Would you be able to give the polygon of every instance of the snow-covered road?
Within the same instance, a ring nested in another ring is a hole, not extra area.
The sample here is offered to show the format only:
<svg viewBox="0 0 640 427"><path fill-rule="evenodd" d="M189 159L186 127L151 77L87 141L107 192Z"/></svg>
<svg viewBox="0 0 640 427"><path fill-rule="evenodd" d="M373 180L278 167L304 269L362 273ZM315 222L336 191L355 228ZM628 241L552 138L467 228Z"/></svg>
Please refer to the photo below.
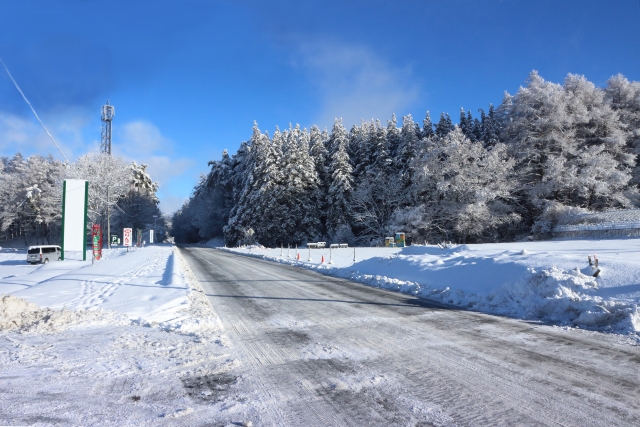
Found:
<svg viewBox="0 0 640 427"><path fill-rule="evenodd" d="M219 381L218 394L230 396L241 395L253 402L255 426L377 425L381 426L454 425L492 426L537 425L592 426L621 426L640 425L640 347L628 344L626 337L557 327L462 310L320 274L316 272L206 248L189 247L180 249L221 319L230 343L230 357L239 361L234 373L240 380Z"/></svg>

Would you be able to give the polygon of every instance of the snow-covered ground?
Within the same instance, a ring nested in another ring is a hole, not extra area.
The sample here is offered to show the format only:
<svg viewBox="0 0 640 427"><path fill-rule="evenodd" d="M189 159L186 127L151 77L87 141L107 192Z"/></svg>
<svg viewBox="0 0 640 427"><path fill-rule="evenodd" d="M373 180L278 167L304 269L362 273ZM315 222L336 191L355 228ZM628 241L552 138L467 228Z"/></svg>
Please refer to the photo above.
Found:
<svg viewBox="0 0 640 427"><path fill-rule="evenodd" d="M33 266L26 263L26 251L4 249L0 251L0 425L199 425L207 420L243 420L243 407L236 402L218 401L214 392L192 386L208 379L217 378L233 368L236 362L229 358L227 345L218 319L176 248L168 245L157 245L128 252L122 249L106 251L103 259L95 263L70 260Z"/></svg>
<svg viewBox="0 0 640 427"><path fill-rule="evenodd" d="M353 249L268 249L260 247L226 249L272 260L316 269L327 274L348 278L375 286L415 295L479 311L547 322L558 325L593 329L627 334L640 341L640 239L617 239L613 240L576 240L462 245L445 248L437 246L413 246L405 248L355 248L355 263ZM595 270L588 264L588 256L598 258L600 274L593 278Z"/></svg>

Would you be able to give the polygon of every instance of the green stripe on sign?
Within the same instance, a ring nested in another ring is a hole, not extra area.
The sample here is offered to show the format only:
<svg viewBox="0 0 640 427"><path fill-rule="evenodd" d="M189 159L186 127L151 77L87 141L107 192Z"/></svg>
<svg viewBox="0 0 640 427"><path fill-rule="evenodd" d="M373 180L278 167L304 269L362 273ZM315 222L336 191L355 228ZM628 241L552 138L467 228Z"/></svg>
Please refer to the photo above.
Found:
<svg viewBox="0 0 640 427"><path fill-rule="evenodd" d="M62 228L61 245L61 260L64 260L64 240L65 218L65 212L66 190L66 181L67 180L63 181L62 203L62 225L61 230Z"/></svg>
<svg viewBox="0 0 640 427"><path fill-rule="evenodd" d="M88 194L89 182L85 180L85 188L84 221L84 227L83 250L83 261L86 261L86 238L88 206Z"/></svg>

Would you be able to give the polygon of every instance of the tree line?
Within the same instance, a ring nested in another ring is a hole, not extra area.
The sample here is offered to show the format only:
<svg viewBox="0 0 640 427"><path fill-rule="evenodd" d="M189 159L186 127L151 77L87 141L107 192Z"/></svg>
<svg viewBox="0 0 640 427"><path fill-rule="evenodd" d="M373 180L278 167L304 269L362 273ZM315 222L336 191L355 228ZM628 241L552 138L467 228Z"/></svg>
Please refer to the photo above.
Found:
<svg viewBox="0 0 640 427"><path fill-rule="evenodd" d="M123 159L98 152L80 156L75 163L67 164L53 158L36 155L25 157L19 153L10 158L0 157L0 238L10 244L59 244L61 236L62 192L63 179L84 179L89 181L88 222L100 224L106 237L108 213L110 217L112 234L120 234L123 227L142 228L151 228L156 222L163 227L164 222L158 207L159 201L156 195L158 184L153 182L146 169L147 165L139 165L134 162L128 164ZM155 221L154 215L160 220Z"/></svg>
<svg viewBox="0 0 640 427"><path fill-rule="evenodd" d="M315 126L308 130L296 125L269 135L254 123L252 136L231 157L225 149L221 160L209 162L210 172L202 176L186 203L172 216L172 233L178 242L192 242L221 237L229 246L246 242L250 228L256 241L271 246L321 240L369 245L381 244L385 236L403 230L415 241L486 242L548 237L561 216L575 212L631 208L639 206L640 167L637 160L640 148L640 82L631 82L620 74L610 78L602 89L582 76L569 74L562 84L546 81L534 70L515 95L505 94L501 105L474 113L461 109L457 125L445 112L434 125L428 112L421 125L408 114L399 125L394 115L384 126L379 120L364 121L348 130L337 118L330 133Z"/></svg>

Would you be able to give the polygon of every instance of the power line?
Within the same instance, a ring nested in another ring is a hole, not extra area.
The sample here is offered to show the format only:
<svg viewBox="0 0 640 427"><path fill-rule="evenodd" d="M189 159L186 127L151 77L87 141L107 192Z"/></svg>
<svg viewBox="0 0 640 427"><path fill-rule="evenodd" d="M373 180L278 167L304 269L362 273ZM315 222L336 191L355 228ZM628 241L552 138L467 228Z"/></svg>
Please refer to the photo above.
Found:
<svg viewBox="0 0 640 427"><path fill-rule="evenodd" d="M64 154L59 146L42 121L37 114L35 110L30 103L9 71L5 63L4 63L0 57L0 61L4 67L8 75L14 84L16 88L20 93L25 101L29 106L31 110L36 118L40 123L44 129L47 134L53 142L56 147L67 163L70 163L68 159Z"/></svg>

